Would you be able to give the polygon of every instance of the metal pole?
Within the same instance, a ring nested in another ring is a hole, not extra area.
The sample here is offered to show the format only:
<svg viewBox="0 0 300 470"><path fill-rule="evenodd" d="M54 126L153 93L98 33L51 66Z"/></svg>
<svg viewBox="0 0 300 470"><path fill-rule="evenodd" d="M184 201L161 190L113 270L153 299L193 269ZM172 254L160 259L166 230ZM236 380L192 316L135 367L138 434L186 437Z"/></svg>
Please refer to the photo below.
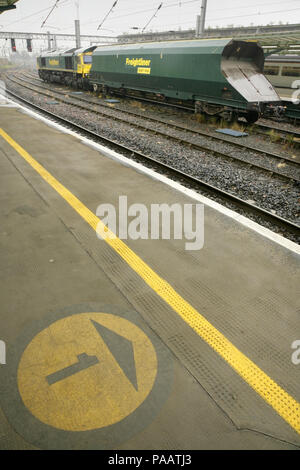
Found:
<svg viewBox="0 0 300 470"><path fill-rule="evenodd" d="M81 42L80 27L80 22L79 20L75 20L75 27L76 43L76 47L78 50L81 46Z"/></svg>
<svg viewBox="0 0 300 470"><path fill-rule="evenodd" d="M200 25L199 32L199 36L202 37L204 35L205 27L206 12L207 6L207 0L202 0L201 12Z"/></svg>
<svg viewBox="0 0 300 470"><path fill-rule="evenodd" d="M75 28L76 44L76 48L78 48L78 50L81 46L81 42L80 27L80 21L79 4L79 0L75 0L75 5L77 13L77 18L75 21Z"/></svg>
<svg viewBox="0 0 300 470"><path fill-rule="evenodd" d="M195 33L195 37L197 38L199 37L200 25L200 15L197 15L196 28Z"/></svg>
<svg viewBox="0 0 300 470"><path fill-rule="evenodd" d="M75 1L75 3L77 14L77 18L75 19L80 20L79 7L79 0L76 1L76 0Z"/></svg>
<svg viewBox="0 0 300 470"><path fill-rule="evenodd" d="M51 48L51 40L50 31L47 31L48 46L48 49L50 52Z"/></svg>

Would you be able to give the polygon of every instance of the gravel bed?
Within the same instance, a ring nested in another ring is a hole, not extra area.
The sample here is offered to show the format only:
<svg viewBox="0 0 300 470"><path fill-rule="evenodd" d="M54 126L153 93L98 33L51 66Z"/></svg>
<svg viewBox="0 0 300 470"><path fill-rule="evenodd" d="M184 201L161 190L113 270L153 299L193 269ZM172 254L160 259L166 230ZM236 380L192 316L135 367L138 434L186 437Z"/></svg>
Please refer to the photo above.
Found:
<svg viewBox="0 0 300 470"><path fill-rule="evenodd" d="M230 124L222 123L206 121L199 123L199 119L192 112L173 108L169 108L160 104L149 103L141 101L137 101L127 98L124 99L118 96L117 97L119 101L117 107L126 111L130 108L134 111L139 111L153 117L159 116L179 125L184 123L196 130L200 128L213 135L219 135L214 132L217 127L230 127ZM293 150L284 144L280 146L278 142L272 142L269 136L265 136L258 134L251 130L251 126L247 125L246 121L241 120L239 123L240 128L246 132L254 132L254 134L242 139L247 145L252 145L250 141L253 141L253 145L260 144L267 150L275 152L282 152L283 156L286 154L292 154ZM299 126L284 122L278 122L273 120L261 119L256 123L265 124L274 127L280 132L286 130L300 132ZM34 72L24 77L30 80L37 80L37 84L48 86L39 78L38 74ZM59 90L66 91L66 86L54 83L50 85L54 89L59 86ZM97 99L93 93L84 92L85 97L89 97L97 103ZM222 136L229 142L237 139L229 136ZM25 76L21 72L20 77Z"/></svg>
<svg viewBox="0 0 300 470"><path fill-rule="evenodd" d="M171 124L185 125L192 129L203 131L213 137L222 137L214 131L219 127L230 127L230 124L222 123L212 123L209 121L199 122L199 118L192 113L187 111L165 107L161 105L150 104L145 102L140 102L126 98L124 99L117 97L120 102L116 106L125 112L129 109L134 112L138 112L142 115L166 120ZM248 137L238 138L233 138L223 135L224 142L232 143L237 142L263 150L275 153L289 159L293 160L297 159L300 163L300 149L281 142L274 142L270 137L255 133L251 128L241 121L238 126L243 131L249 133ZM290 130L295 130L299 132L300 128L284 123L278 123L261 119L258 123L263 123L278 126L279 131L290 126ZM83 97L92 101L96 104L100 100L92 93L84 92ZM66 91L66 87L58 84L52 84L53 90ZM47 86L36 76L36 82L38 86ZM26 79L33 80L32 76L27 76ZM219 140L219 146L223 144ZM262 154L258 154L259 159Z"/></svg>
<svg viewBox="0 0 300 470"><path fill-rule="evenodd" d="M147 116L143 116L140 121L135 117L127 114L127 122L135 124L141 122L141 125L147 126L147 128L163 132L171 136L189 141L206 147L214 151L222 152L236 158L241 159L246 162L260 165L273 171L278 172L284 175L294 177L300 179L300 165L298 166L287 161L280 161L270 156L264 155L251 149L241 148L231 145L230 141L225 141L215 140L213 137L198 135L188 131L175 129L165 125L147 120ZM107 107L106 109L100 106L99 105L99 110L109 116L114 116L124 119L124 114L116 109ZM87 96L83 96L84 101L78 101L79 104L83 106L89 106L86 100L90 100L97 105L97 99ZM299 157L300 161L300 151L298 155L293 153L290 155L282 154L283 158L288 157L291 159ZM72 99L73 103L76 104L76 100ZM98 108L94 107L92 108L96 110ZM63 88L59 88L58 92Z"/></svg>
<svg viewBox="0 0 300 470"><path fill-rule="evenodd" d="M54 105L45 103L50 99L31 92L10 82L8 88L36 104L42 106L46 109L102 135L159 160L231 193L243 199L254 202L259 206L280 216L299 224L300 220L299 213L299 184L287 184L279 179L267 177L265 173L253 169L245 168L234 162L230 163L221 159L173 142L160 136L154 137L145 131L141 131L127 123L116 122L87 111L78 110L73 106L61 103ZM267 225L264 220L263 225Z"/></svg>

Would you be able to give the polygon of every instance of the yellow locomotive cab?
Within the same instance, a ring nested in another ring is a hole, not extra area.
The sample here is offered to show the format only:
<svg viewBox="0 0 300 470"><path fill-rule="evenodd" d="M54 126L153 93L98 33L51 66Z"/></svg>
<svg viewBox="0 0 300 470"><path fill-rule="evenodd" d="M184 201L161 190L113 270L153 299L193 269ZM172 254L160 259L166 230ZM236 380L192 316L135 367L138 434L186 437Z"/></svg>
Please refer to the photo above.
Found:
<svg viewBox="0 0 300 470"><path fill-rule="evenodd" d="M90 72L92 65L92 52L82 52L84 53L79 53L77 56L77 73L83 77L86 77Z"/></svg>

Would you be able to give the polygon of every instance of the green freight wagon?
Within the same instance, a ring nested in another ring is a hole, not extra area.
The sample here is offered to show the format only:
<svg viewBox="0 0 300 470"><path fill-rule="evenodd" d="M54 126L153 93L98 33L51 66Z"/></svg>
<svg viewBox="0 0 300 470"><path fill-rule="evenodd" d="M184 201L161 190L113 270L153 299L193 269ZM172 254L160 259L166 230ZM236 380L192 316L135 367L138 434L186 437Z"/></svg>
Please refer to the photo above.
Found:
<svg viewBox="0 0 300 470"><path fill-rule="evenodd" d="M242 115L250 122L255 122L261 114L272 113L278 113L282 110L279 97L270 83L263 74L264 60L264 51L256 42L228 39L210 39L208 40L196 40L100 46L93 51L93 63L89 78L95 90L105 92L113 90L123 94L133 91L139 95L152 96L168 102L183 102L192 104L196 112L220 116L230 121Z"/></svg>

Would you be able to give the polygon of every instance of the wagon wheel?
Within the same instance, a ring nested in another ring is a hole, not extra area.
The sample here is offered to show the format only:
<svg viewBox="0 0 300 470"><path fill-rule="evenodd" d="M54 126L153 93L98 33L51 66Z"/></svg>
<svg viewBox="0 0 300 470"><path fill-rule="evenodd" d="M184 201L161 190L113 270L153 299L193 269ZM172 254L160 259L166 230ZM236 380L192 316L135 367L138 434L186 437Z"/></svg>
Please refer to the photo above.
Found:
<svg viewBox="0 0 300 470"><path fill-rule="evenodd" d="M248 124L253 124L257 121L259 117L259 113L256 111L249 111L246 116L246 120Z"/></svg>

